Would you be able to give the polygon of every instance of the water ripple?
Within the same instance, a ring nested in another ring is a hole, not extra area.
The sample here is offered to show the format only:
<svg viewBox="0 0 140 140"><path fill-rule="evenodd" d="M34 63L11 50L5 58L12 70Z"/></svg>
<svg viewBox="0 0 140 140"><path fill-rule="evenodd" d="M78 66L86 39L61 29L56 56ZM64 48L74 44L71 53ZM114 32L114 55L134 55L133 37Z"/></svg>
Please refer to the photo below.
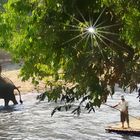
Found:
<svg viewBox="0 0 140 140"><path fill-rule="evenodd" d="M108 107L104 105L101 106L101 108L96 110L96 113L92 113L88 114L89 113L84 112L78 117L74 116L71 112L72 111L64 112L58 112L52 117L51 118L51 113L52 109L57 105L53 103L41 102L36 101L36 94L28 94L23 96L24 101L23 105L10 106L9 109L6 109L1 106L0 109L0 140L138 140L139 138L140 137L129 136L125 136L113 133L109 133L105 132L105 127L110 123L112 123L119 120L119 112L115 111ZM128 94L126 96L131 104L130 112L133 112L134 115L136 115L140 116L139 110L140 106L140 102L136 102L136 94ZM113 104L117 101L110 98L108 100L108 104ZM119 93L113 97L115 98L119 98L120 93Z"/></svg>

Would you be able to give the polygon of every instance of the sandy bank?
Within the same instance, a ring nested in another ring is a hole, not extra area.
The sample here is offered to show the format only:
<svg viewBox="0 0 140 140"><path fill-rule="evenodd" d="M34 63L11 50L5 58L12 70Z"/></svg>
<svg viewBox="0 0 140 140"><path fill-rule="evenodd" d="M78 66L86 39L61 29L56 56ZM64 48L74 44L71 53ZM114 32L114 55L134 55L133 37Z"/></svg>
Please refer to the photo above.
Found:
<svg viewBox="0 0 140 140"><path fill-rule="evenodd" d="M12 63L12 61L10 60L4 60L6 61L2 61L0 62L2 66L2 76L3 76L11 80L16 86L20 86L20 90L22 94L28 93L31 92L37 92L38 89L40 93L44 88L44 84L42 84L42 81L37 88L36 90L36 88L31 82L31 80L25 81L25 82L21 80L21 76L20 78L19 75L21 65L19 64Z"/></svg>

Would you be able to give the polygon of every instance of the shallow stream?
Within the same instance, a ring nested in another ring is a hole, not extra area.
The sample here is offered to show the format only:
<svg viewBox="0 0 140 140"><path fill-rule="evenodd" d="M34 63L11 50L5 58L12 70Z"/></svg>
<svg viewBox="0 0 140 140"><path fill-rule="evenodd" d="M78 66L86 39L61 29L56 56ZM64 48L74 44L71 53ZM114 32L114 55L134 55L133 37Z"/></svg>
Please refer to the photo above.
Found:
<svg viewBox="0 0 140 140"><path fill-rule="evenodd" d="M2 105L4 100L0 100L0 140L139 140L140 137L133 136L123 135L112 133L106 133L105 128L111 123L119 121L119 112L107 106L103 105L99 108L96 109L96 113L92 113L88 114L87 112L83 110L81 115L78 117L71 114L71 111L65 112L66 111L60 112L56 112L52 118L51 115L51 110L58 104L52 103L48 103L47 101L39 102L36 99L37 93L30 93L22 96L24 103L23 105L10 106L10 108L5 110ZM140 103L136 97L137 93L127 94L125 96L129 102L130 108L130 114L136 116L140 116ZM109 96L107 104L114 105L119 101L122 91L118 90L113 97L113 99Z"/></svg>

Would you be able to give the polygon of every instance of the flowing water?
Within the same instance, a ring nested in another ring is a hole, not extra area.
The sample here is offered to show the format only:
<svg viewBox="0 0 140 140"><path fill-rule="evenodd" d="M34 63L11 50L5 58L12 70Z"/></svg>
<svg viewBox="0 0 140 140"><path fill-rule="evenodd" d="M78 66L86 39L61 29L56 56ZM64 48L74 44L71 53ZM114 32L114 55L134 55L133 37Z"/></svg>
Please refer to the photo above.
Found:
<svg viewBox="0 0 140 140"><path fill-rule="evenodd" d="M108 133L104 130L109 124L114 122L119 121L119 112L107 106L103 105L99 108L96 109L96 113L92 113L88 114L86 111L82 110L82 114L78 117L71 114L71 111L66 112L64 111L60 112L56 112L52 118L50 114L52 110L57 104L53 103L48 103L47 101L39 102L36 99L37 93L30 93L22 96L24 103L23 105L10 106L7 110L2 107L3 100L0 100L0 140L139 140L140 138L135 136L131 136L118 134L114 133ZM130 109L130 114L136 116L140 116L140 103L136 97L137 93L131 94L126 94L125 98L129 101ZM113 105L119 101L120 97L122 91L118 90L112 99L110 96L108 99L108 104Z"/></svg>

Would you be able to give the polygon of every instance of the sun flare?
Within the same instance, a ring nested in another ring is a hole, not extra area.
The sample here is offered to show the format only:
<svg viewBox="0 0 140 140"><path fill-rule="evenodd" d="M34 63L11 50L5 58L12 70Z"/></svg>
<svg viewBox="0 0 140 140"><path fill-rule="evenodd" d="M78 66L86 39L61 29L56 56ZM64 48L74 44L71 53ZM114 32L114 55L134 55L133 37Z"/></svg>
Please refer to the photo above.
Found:
<svg viewBox="0 0 140 140"><path fill-rule="evenodd" d="M90 34L94 34L95 36L96 32L96 28L92 26L91 26L86 29Z"/></svg>
<svg viewBox="0 0 140 140"><path fill-rule="evenodd" d="M104 21L100 22L99 19L100 19L102 15L105 10L104 8L103 10L96 19L89 18L89 21L85 20L88 18L85 18L81 12L79 11L80 16L82 17L83 21L78 20L74 15L72 17L70 14L70 16L73 20L74 24L72 25L68 24L64 24L66 28L68 27L68 29L65 29L65 31L71 31L76 33L77 31L77 35L62 43L61 45L63 45L71 42L75 40L76 41L76 45L75 47L79 45L79 44L84 42L86 46L90 44L88 43L89 41L91 45L90 45L93 50L95 45L99 48L99 49L102 55L100 43L104 44L106 47L110 46L106 43L107 41L119 47L121 46L115 42L110 38L107 36L112 35L110 36L119 35L110 31L109 31L111 27L116 26L118 26L118 24L107 25L103 25ZM79 41L76 40L79 39ZM75 24L76 23L78 24Z"/></svg>

